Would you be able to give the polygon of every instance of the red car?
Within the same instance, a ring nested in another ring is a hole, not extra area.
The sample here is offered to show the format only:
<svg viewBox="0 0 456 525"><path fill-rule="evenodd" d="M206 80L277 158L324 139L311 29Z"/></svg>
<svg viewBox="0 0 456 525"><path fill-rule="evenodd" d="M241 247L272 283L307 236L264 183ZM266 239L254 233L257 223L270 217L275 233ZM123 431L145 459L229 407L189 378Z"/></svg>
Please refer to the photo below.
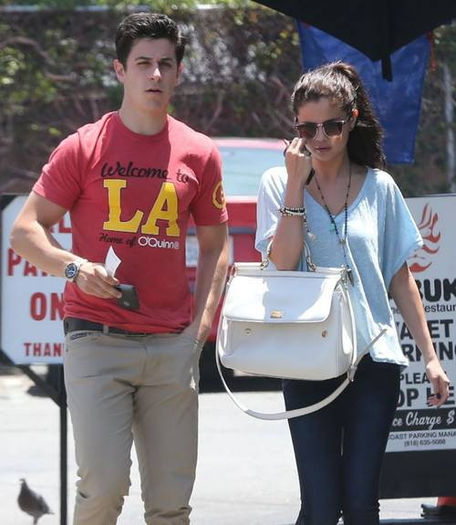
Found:
<svg viewBox="0 0 456 525"><path fill-rule="evenodd" d="M241 261L256 261L260 259L260 254L254 249L254 242L256 227L256 201L260 177L267 168L283 165L283 156L284 144L282 140L276 139L250 138L216 138L215 141L222 155L223 166L224 188L227 204L229 221L230 262ZM187 241L187 270L191 288L194 283L197 254L197 241L191 229ZM217 313L207 345L202 362L202 379L204 379L205 361L213 356L213 349L218 321L219 313Z"/></svg>

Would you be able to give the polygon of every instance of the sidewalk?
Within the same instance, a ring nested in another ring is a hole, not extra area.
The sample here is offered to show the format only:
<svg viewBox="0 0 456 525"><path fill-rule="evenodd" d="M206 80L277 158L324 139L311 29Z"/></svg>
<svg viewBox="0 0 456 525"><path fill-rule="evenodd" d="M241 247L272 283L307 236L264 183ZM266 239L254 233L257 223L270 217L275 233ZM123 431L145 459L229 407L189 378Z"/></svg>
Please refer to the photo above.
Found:
<svg viewBox="0 0 456 525"><path fill-rule="evenodd" d="M299 507L298 486L287 423L254 420L237 409L224 393L200 395L200 456L193 499L192 525L289 525L293 523ZM41 518L39 525L60 525L59 496L59 409L48 397L32 396L26 392L34 384L24 375L0 375L0 492L1 496L0 525L31 525L32 518L22 512L17 505L20 478L24 477L32 488L43 496L55 514ZM381 500L381 519L419 519L421 503L435 503L435 498ZM139 525L143 523L137 463L134 456L132 470L132 485L118 525ZM280 407L281 396L278 392L268 393L239 393L242 402L260 410ZM68 524L71 523L76 471L73 455L73 444L70 427L68 442L69 453L68 464L69 491L68 498Z"/></svg>

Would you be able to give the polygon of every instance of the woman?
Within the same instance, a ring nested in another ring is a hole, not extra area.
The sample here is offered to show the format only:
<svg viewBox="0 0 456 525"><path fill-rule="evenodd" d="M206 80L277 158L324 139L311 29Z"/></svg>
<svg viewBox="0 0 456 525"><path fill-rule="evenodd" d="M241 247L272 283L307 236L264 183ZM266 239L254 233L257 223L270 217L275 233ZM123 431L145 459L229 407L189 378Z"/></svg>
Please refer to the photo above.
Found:
<svg viewBox="0 0 456 525"><path fill-rule="evenodd" d="M358 351L362 351L382 330L386 331L369 349L361 361L353 383L331 404L319 411L289 421L301 489L301 510L296 523L304 525L336 525L342 512L345 525L371 525L379 523L378 491L380 471L391 423L396 409L400 384L400 368L409 364L401 351L387 294L392 296L421 351L434 393L427 402L433 406L441 406L447 399L449 382L434 351L417 287L405 260L423 243L399 190L389 174L383 171L382 132L358 73L350 65L338 62L326 65L303 75L296 84L292 97L298 135L288 146L285 156L286 169L274 168L264 174L259 192L256 248L265 253L279 270L304 269L303 242L308 244L314 264L327 267L347 266L351 275L350 291L357 325ZM322 382L283 380L283 390L287 409L294 409L317 401L335 389L341 377Z"/></svg>

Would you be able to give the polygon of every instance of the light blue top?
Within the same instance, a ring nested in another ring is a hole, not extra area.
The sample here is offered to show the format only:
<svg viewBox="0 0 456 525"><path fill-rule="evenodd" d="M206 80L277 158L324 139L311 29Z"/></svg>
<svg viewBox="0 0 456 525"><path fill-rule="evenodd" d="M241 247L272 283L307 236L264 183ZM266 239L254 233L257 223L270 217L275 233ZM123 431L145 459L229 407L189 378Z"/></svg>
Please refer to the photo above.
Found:
<svg viewBox="0 0 456 525"><path fill-rule="evenodd" d="M401 349L388 297L388 291L392 277L409 257L422 245L421 236L399 189L389 174L378 169L368 169L364 183L357 197L348 209L348 237L346 247L347 262L344 258L343 249L332 226L327 212L308 192L304 191L304 203L307 213L309 229L313 235L304 234L313 262L320 267L338 267L347 263L352 270L355 284L349 287L357 328L358 351L362 351L385 327L386 333L377 340L370 349L370 354L375 361L395 363L406 366L408 362ZM264 256L270 239L274 235L280 215L278 210L283 204L287 175L285 167L270 168L263 174L260 184L257 209L256 247ZM334 218L340 234L344 237L344 210ZM301 259L298 270L306 268L304 259Z"/></svg>

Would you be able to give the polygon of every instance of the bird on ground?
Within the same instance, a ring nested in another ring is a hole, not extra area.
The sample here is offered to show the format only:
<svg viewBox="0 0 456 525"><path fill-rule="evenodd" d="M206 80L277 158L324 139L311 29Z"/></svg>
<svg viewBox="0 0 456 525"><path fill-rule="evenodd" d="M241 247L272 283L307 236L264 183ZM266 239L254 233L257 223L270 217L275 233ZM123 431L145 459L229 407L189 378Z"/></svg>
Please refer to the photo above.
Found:
<svg viewBox="0 0 456 525"><path fill-rule="evenodd" d="M21 478L20 480L21 484L20 492L18 498L18 504L21 510L33 517L33 525L36 525L41 517L46 514L53 514L43 497L30 489L25 479Z"/></svg>

